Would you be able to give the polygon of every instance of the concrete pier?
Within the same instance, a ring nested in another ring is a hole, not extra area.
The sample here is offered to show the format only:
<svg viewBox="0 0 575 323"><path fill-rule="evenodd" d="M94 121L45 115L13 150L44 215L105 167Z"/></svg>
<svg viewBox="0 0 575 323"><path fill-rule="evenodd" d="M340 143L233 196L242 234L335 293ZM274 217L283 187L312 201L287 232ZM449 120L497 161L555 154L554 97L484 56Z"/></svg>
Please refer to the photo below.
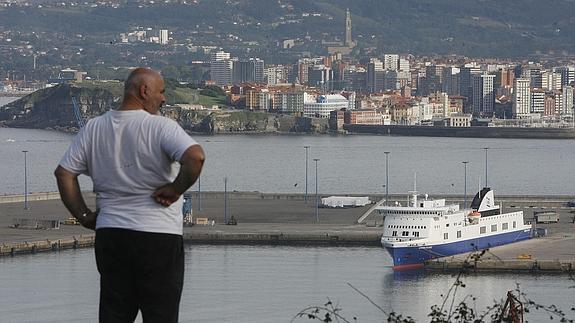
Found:
<svg viewBox="0 0 575 323"><path fill-rule="evenodd" d="M187 243L220 244L327 245L355 245L379 247L382 228L382 219L374 213L363 217L372 205L356 208L335 209L319 208L319 224L316 220L315 197L311 196L306 204L303 194L264 194L257 192L228 192L227 210L224 210L224 194L220 192L206 192L201 194L201 210L197 192L192 193L194 219L203 219L205 224L184 227L184 238ZM522 210L527 221L532 220L534 211L555 210L560 216L560 223L539 225L548 230L548 236L492 249L471 268L477 271L520 271L555 272L575 269L575 223L572 223L575 209L565 206L570 196L499 196L499 200L504 212ZM29 210L23 210L23 196L0 196L0 256L93 246L94 233L77 225L60 225L59 229L43 229L39 230L14 228L14 223L21 219L51 221L55 220L64 221L70 217L56 193L40 193L29 199ZM427 270L440 272L458 270L464 263L464 255L432 261L426 265ZM94 193L84 193L90 207L94 208ZM446 196L448 202L462 203L462 196ZM391 201L404 201L405 195L390 195ZM382 201L383 195L369 196L372 202ZM233 216L238 225L223 225Z"/></svg>

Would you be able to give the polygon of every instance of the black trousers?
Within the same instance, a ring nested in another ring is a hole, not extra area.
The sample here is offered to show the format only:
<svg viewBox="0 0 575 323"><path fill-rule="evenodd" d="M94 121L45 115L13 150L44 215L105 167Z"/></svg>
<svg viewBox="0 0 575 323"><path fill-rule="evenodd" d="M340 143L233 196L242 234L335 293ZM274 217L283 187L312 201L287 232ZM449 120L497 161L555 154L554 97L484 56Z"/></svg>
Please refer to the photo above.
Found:
<svg viewBox="0 0 575 323"><path fill-rule="evenodd" d="M143 322L148 323L159 322L163 323L178 322L179 306L183 286L184 266L183 238L179 235L143 232L121 229L104 228L96 231L95 250L97 266L100 276L100 296L99 323L121 323L134 322L139 309L142 314Z"/></svg>

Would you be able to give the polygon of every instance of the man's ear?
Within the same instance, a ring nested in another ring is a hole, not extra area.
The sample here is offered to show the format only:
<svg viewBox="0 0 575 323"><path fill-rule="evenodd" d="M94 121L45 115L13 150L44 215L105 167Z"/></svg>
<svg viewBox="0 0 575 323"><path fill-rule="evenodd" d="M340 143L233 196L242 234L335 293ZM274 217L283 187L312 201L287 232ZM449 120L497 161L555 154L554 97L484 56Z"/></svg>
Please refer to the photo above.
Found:
<svg viewBox="0 0 575 323"><path fill-rule="evenodd" d="M147 92L148 88L146 84L142 84L141 86L140 84L139 91L140 97L144 98L145 99L147 98L148 94Z"/></svg>

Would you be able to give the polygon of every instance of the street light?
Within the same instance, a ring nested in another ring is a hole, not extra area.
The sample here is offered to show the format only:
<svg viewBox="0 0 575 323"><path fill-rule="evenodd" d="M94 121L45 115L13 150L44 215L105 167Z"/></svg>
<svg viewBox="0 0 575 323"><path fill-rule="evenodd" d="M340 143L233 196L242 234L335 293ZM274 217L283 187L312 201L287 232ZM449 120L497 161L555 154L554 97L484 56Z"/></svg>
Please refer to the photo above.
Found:
<svg viewBox="0 0 575 323"><path fill-rule="evenodd" d="M199 176L198 179L198 211L200 211L202 210L201 203L201 176Z"/></svg>
<svg viewBox="0 0 575 323"><path fill-rule="evenodd" d="M464 208L468 207L467 206L467 189L466 191L467 185L467 164L470 162L466 161L461 162L464 164Z"/></svg>
<svg viewBox="0 0 575 323"><path fill-rule="evenodd" d="M228 176L224 177L224 224L227 224L227 183L228 179L227 177Z"/></svg>
<svg viewBox="0 0 575 323"><path fill-rule="evenodd" d="M315 163L315 186L316 204L316 223L319 223L319 205L318 186L318 161L321 159L316 159L313 159Z"/></svg>
<svg viewBox="0 0 575 323"><path fill-rule="evenodd" d="M384 151L386 163L386 185L385 183L386 191L386 195L385 204L387 207L388 203L388 197L389 193L388 186L389 188L388 181L388 158L390 153L391 152L387 151L385 153Z"/></svg>
<svg viewBox="0 0 575 323"><path fill-rule="evenodd" d="M487 159L488 149L490 148L486 147L482 149L486 150L485 151L485 186L487 189L488 185L488 157Z"/></svg>
<svg viewBox="0 0 575 323"><path fill-rule="evenodd" d="M304 146L305 150L305 156L306 154L305 161L305 203L307 203L308 199L308 151L310 147L311 146Z"/></svg>
<svg viewBox="0 0 575 323"><path fill-rule="evenodd" d="M27 178L27 150L23 150L22 152L24 153L24 182L25 186L24 203L24 209L27 210L29 209L28 201L28 197Z"/></svg>

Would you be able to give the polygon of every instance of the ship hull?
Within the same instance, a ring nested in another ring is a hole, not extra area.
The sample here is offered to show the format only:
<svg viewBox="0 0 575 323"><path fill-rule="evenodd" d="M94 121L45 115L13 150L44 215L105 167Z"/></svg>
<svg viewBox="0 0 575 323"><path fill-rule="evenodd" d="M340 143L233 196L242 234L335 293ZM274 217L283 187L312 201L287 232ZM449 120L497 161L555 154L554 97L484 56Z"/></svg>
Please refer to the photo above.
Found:
<svg viewBox="0 0 575 323"><path fill-rule="evenodd" d="M393 259L394 265L393 269L400 270L422 268L425 261L432 259L470 252L474 251L478 251L529 239L531 236L531 229L522 230L494 235L446 243L434 244L429 244L424 246L404 247L400 246L396 247L392 246L385 246Z"/></svg>

